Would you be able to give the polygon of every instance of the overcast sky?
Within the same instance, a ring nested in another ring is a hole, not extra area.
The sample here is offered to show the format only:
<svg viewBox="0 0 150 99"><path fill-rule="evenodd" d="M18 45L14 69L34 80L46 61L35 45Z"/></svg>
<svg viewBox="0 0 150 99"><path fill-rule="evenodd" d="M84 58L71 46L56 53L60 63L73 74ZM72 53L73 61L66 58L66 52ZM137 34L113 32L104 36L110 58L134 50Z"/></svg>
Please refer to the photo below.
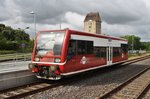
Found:
<svg viewBox="0 0 150 99"><path fill-rule="evenodd" d="M34 27L33 15L29 13L33 10L36 14L36 19L37 31L42 30L55 29L59 29L61 23L61 28L68 28L77 30L84 31L84 26L83 22L85 17L87 13L92 12L99 12L100 15L102 19L102 33L114 36L133 35L139 36L141 39L141 41L150 41L150 1L148 0L0 0L0 23L2 23L10 26L16 29L19 28L25 29L26 27L30 27L30 29L25 31L28 33L33 37Z"/></svg>

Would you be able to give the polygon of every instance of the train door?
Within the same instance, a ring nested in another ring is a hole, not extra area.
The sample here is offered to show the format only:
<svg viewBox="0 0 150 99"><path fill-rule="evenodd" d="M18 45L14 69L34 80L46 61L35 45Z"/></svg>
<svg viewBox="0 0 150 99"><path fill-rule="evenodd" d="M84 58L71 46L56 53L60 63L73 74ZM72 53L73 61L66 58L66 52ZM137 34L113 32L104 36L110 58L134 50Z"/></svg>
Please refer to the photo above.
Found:
<svg viewBox="0 0 150 99"><path fill-rule="evenodd" d="M113 64L112 63L112 51L113 53L112 48L111 46L108 46L106 50L107 50L107 65Z"/></svg>

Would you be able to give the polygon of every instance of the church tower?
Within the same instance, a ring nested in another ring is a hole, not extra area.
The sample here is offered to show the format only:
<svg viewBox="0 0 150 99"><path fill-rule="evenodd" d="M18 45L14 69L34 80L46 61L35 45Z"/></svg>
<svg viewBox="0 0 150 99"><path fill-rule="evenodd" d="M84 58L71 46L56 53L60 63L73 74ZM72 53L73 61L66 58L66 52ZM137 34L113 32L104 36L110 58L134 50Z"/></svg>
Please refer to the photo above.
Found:
<svg viewBox="0 0 150 99"><path fill-rule="evenodd" d="M100 16L98 12L91 12L87 14L84 21L84 30L85 32L89 32L97 34L101 34L101 20Z"/></svg>

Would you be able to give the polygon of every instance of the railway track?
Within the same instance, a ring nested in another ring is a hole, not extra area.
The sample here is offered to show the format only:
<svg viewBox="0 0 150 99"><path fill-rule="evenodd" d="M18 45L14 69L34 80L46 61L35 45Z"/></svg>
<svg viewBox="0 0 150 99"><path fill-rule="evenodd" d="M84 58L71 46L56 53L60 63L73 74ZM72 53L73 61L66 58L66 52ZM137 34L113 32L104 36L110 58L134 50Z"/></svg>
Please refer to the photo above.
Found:
<svg viewBox="0 0 150 99"><path fill-rule="evenodd" d="M51 83L47 82L48 83L44 82L39 83L39 82L34 84L28 85L21 87L10 89L2 91L0 91L0 99L14 99L23 97L34 94L38 92L39 92L53 88L61 86L72 83L72 82L76 82L82 80L84 78L85 78L85 76L83 77L75 76L77 77L71 77L70 79L60 80L61 81ZM146 56L146 57L139 58L131 60L129 60L123 63L122 65L126 65L139 61L149 58L150 58L150 56ZM118 67L120 67L119 65Z"/></svg>
<svg viewBox="0 0 150 99"><path fill-rule="evenodd" d="M147 68L136 74L132 77L127 80L115 88L110 91L99 97L96 97L96 99L141 99L146 93L150 87L150 67Z"/></svg>
<svg viewBox="0 0 150 99"><path fill-rule="evenodd" d="M65 80L58 82L59 81L55 82L55 81L50 82L52 81L39 82L32 84L27 85L14 88L5 90L4 91L0 91L0 99L14 99L21 98L26 96L31 95L35 93L47 90L55 87L62 86L68 83L70 83L74 81L75 81L75 79L71 79L69 80L63 81Z"/></svg>

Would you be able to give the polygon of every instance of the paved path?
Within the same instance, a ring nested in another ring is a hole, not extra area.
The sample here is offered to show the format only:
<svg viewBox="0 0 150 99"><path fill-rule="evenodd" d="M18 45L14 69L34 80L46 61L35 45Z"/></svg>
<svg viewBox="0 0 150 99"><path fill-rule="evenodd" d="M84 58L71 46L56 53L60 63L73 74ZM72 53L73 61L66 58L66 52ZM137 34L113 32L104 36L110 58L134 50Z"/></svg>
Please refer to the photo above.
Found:
<svg viewBox="0 0 150 99"><path fill-rule="evenodd" d="M9 72L23 70L27 70L28 68L28 63L32 62L30 61L9 61L5 62L1 62L0 65L0 73L4 73Z"/></svg>

